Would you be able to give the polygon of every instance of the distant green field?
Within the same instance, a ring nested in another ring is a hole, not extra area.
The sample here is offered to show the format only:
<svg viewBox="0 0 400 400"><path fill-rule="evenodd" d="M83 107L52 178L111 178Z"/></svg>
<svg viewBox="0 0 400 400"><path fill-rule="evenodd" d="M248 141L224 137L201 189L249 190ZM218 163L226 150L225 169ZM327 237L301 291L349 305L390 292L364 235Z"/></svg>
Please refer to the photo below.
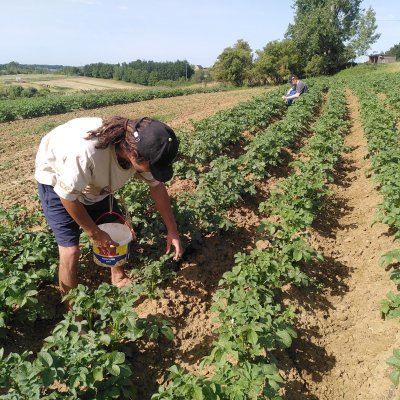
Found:
<svg viewBox="0 0 400 400"><path fill-rule="evenodd" d="M338 77L361 76L365 74L388 73L400 72L400 62L394 62L396 63L384 64L360 64L356 66L347 68L339 72L336 76Z"/></svg>

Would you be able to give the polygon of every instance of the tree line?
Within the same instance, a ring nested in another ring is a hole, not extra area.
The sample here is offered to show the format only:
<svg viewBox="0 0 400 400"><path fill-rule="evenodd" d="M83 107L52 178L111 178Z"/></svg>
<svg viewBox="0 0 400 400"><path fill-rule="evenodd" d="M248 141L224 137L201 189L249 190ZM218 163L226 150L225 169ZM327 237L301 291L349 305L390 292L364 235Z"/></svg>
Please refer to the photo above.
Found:
<svg viewBox="0 0 400 400"><path fill-rule="evenodd" d="M116 64L96 63L85 65L82 67L66 67L61 72L68 75L79 75L96 78L113 79L143 85L155 85L165 81L181 81L190 80L194 72L193 67L189 64L187 60L178 60L174 62L160 62L140 60L136 60L128 63Z"/></svg>
<svg viewBox="0 0 400 400"><path fill-rule="evenodd" d="M397 44L393 46L387 51L387 55L395 56L396 58L396 60L400 60L400 43Z"/></svg>
<svg viewBox="0 0 400 400"><path fill-rule="evenodd" d="M127 63L118 64L96 63L89 64L82 66L42 65L32 65L20 64L14 61L7 64L0 64L0 73L6 74L39 73L46 73L53 72L68 75L74 75L98 78L121 80L142 85L146 85L166 84L167 82L182 81L189 81L195 73L193 66L186 60L182 60L161 62L137 60Z"/></svg>
<svg viewBox="0 0 400 400"><path fill-rule="evenodd" d="M361 6L362 0L293 0L293 7L295 11L293 22L289 24L283 39L269 42L260 50L253 51L247 41L240 39L232 46L224 49L210 70L195 70L186 60L171 62L161 62L137 60L128 63L116 64L96 63L78 67L65 67L59 70L62 74L79 75L98 78L113 79L144 85L170 84L172 82L204 82L212 79L237 86L248 85L253 86L285 82L289 74L296 74L302 77L332 74L354 63L358 57L366 55L372 44L381 37L377 30L375 11L370 7L364 10ZM400 44L392 47L387 53L400 57Z"/></svg>
<svg viewBox="0 0 400 400"><path fill-rule="evenodd" d="M22 64L12 61L6 64L0 64L0 74L20 74L24 73L29 74L29 73L42 74L46 74L50 72L48 71L54 72L59 71L66 67L62 65L55 65L33 64Z"/></svg>

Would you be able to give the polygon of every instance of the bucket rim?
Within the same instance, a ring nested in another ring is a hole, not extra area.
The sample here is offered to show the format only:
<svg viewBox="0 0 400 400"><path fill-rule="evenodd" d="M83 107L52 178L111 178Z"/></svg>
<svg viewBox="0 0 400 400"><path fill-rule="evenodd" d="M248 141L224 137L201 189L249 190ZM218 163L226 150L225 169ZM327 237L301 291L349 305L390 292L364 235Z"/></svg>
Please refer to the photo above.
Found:
<svg viewBox="0 0 400 400"><path fill-rule="evenodd" d="M101 226L108 225L116 225L123 226L127 228L129 232L129 236L125 239L118 241L114 241L120 246L125 245L129 243L133 240L133 236L130 228L127 224L123 224L115 222L111 222L107 223L99 224L98 226L101 230ZM102 229L104 231L107 233L106 231Z"/></svg>

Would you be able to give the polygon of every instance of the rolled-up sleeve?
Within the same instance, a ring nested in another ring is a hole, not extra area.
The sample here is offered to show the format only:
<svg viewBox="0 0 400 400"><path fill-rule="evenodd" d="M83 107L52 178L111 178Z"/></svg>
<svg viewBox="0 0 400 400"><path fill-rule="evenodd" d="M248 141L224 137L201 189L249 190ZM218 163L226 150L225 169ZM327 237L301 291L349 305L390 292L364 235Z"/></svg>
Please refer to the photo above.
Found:
<svg viewBox="0 0 400 400"><path fill-rule="evenodd" d="M154 187L158 185L160 182L154 178L151 172L142 172L140 173L136 173L136 177L137 177L147 183L150 187Z"/></svg>

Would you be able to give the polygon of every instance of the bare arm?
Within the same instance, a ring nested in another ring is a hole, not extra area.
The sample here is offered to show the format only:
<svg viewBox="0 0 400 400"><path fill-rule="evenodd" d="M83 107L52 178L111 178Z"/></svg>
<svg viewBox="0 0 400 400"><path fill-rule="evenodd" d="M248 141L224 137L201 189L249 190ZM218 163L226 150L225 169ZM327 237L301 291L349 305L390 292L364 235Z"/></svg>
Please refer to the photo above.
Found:
<svg viewBox="0 0 400 400"><path fill-rule="evenodd" d="M287 95L282 97L283 99L288 100L294 99L299 97L300 95L300 93L296 92L295 94L288 96Z"/></svg>
<svg viewBox="0 0 400 400"><path fill-rule="evenodd" d="M170 198L164 184L160 183L154 187L150 187L150 192L152 197L155 202L156 207L160 213L163 219L168 231L167 238L167 253L169 253L171 249L171 244L175 249L175 255L174 260L176 261L182 256L183 252L183 248L180 240L178 231L175 219L172 211L171 206Z"/></svg>
<svg viewBox="0 0 400 400"><path fill-rule="evenodd" d="M61 202L67 211L82 229L86 232L89 237L98 248L101 249L103 254L114 253L110 248L114 248L118 245L110 237L107 233L98 228L95 222L89 215L87 211L83 205L79 200L72 201L61 198Z"/></svg>

